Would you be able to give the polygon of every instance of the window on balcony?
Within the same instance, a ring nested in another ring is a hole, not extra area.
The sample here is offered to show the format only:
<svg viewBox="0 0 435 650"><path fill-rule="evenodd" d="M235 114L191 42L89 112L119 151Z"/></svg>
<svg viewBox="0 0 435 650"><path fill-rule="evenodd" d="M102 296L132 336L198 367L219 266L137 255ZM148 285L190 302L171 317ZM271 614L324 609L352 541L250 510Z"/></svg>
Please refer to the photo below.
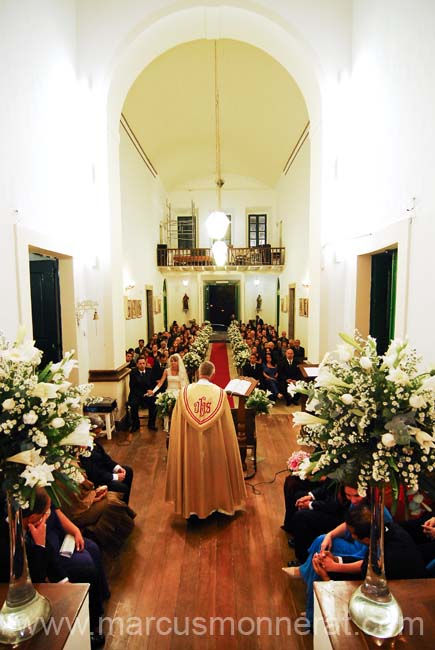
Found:
<svg viewBox="0 0 435 650"><path fill-rule="evenodd" d="M265 245L267 242L267 214L248 214L248 227L249 247L255 247Z"/></svg>
<svg viewBox="0 0 435 650"><path fill-rule="evenodd" d="M177 216L177 241L179 249L190 249L196 247L196 218L190 215L188 216Z"/></svg>

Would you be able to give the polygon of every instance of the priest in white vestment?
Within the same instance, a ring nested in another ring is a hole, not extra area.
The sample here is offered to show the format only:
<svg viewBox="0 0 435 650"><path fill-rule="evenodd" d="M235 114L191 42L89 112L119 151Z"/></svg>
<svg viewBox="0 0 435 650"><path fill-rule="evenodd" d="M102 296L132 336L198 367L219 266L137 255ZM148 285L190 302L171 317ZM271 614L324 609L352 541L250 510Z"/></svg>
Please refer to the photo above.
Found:
<svg viewBox="0 0 435 650"><path fill-rule="evenodd" d="M215 371L214 363L204 361L199 368L199 381L186 387L181 390L172 414L166 478L166 501L174 503L176 513L186 518L192 515L205 518L215 511L230 515L245 508L246 491L243 472L237 438L229 404L225 392L210 381Z"/></svg>

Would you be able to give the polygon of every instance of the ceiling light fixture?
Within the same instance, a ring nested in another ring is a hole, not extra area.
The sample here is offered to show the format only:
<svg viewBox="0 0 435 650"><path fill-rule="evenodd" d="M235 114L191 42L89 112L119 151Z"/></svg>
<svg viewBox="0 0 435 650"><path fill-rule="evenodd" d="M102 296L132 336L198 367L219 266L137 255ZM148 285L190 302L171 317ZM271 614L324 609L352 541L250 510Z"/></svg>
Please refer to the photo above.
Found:
<svg viewBox="0 0 435 650"><path fill-rule="evenodd" d="M218 77L217 42L215 39L214 44L214 83L215 119L215 128L216 160L215 158L216 170L217 209L211 212L206 221L206 228L209 235L212 239L220 240L224 237L229 225L229 221L226 215L221 208L221 191L225 181L221 177L221 153L219 96ZM227 247L225 242L218 241L213 244L212 250L217 265L222 265L226 262Z"/></svg>

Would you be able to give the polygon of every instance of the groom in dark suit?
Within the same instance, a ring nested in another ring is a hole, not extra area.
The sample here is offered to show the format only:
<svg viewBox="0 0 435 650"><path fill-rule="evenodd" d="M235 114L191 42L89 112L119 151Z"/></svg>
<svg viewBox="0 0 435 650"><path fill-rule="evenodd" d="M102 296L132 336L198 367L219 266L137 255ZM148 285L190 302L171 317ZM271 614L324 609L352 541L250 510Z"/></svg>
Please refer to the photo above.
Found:
<svg viewBox="0 0 435 650"><path fill-rule="evenodd" d="M136 368L131 371L130 376L130 392L128 400L130 407L132 420L130 430L133 432L138 431L140 426L138 413L139 407L143 407L148 408L149 413L148 428L155 431L157 430L156 423L156 415L155 396L153 392L154 385L152 369L146 366L146 360L140 357L137 361Z"/></svg>
<svg viewBox="0 0 435 650"><path fill-rule="evenodd" d="M298 403L299 398L296 394L293 398L288 392L288 387L300 378L300 372L297 365L292 348L288 348L286 351L286 357L279 366L278 371L278 378L280 386L280 392L283 394L288 406L293 403Z"/></svg>

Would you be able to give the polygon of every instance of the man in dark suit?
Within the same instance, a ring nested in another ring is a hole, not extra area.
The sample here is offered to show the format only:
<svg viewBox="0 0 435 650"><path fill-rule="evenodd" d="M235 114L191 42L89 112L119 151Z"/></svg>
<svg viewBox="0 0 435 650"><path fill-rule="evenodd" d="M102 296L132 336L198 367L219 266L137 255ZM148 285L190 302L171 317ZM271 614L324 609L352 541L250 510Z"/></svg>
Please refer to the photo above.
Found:
<svg viewBox="0 0 435 650"><path fill-rule="evenodd" d="M133 471L131 467L127 466L122 466L116 463L105 450L97 438L94 442L94 446L89 456L80 456L80 465L84 469L89 480L93 482L96 487L103 485L107 486L109 491L114 491L118 492L120 496L128 505L133 477Z"/></svg>
<svg viewBox="0 0 435 650"><path fill-rule="evenodd" d="M242 375L248 377L256 378L259 382L262 378L262 365L258 362L258 358L256 353L251 353L249 362L244 365L242 369Z"/></svg>
<svg viewBox="0 0 435 650"><path fill-rule="evenodd" d="M300 345L300 341L299 339L295 339L294 341L294 345L292 347L294 353L295 361L296 365L300 364L304 361L305 357L305 348Z"/></svg>
<svg viewBox="0 0 435 650"><path fill-rule="evenodd" d="M280 391L284 396L288 407L291 403L298 403L298 397L296 396L292 397L288 392L289 385L295 383L300 377L299 369L298 369L293 350L289 347L286 351L286 358L281 363L278 368L278 376Z"/></svg>
<svg viewBox="0 0 435 650"><path fill-rule="evenodd" d="M139 357L136 368L131 371L130 376L130 392L128 401L131 411L131 424L130 431L134 432L138 430L140 425L138 411L140 407L148 408L149 413L148 428L155 431L157 430L156 423L156 416L155 395L153 392L154 383L152 373L152 368L146 366L146 360Z"/></svg>

